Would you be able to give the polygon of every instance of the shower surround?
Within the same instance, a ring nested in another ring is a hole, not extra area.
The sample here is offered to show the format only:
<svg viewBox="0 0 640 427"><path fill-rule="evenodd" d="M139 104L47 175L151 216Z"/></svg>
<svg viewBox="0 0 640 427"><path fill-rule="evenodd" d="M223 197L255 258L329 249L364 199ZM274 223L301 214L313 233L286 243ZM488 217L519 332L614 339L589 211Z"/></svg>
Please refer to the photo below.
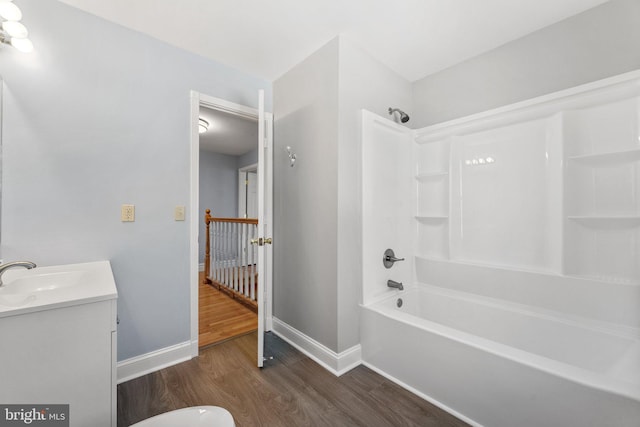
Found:
<svg viewBox="0 0 640 427"><path fill-rule="evenodd" d="M633 426L640 415L640 72L633 72L487 112L414 131L363 110L362 119L363 303L361 322L362 359L366 365L475 425L508 426L571 425L592 426ZM407 260L385 269L381 256L388 247ZM405 283L405 292L387 288L387 279Z"/></svg>

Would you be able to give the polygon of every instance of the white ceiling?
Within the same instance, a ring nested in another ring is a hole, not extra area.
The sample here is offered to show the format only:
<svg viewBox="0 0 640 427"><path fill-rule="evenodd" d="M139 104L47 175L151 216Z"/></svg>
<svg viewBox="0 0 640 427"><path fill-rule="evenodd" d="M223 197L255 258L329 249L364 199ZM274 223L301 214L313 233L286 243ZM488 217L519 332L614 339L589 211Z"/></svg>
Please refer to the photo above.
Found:
<svg viewBox="0 0 640 427"><path fill-rule="evenodd" d="M258 146L258 125L257 121L201 106L199 116L209 123L209 130L199 135L200 149L217 153L236 156L245 154Z"/></svg>
<svg viewBox="0 0 640 427"><path fill-rule="evenodd" d="M276 79L338 34L343 34L408 80L414 81L607 1L603 0L268 0L60 0L63 2L174 45L271 81Z"/></svg>

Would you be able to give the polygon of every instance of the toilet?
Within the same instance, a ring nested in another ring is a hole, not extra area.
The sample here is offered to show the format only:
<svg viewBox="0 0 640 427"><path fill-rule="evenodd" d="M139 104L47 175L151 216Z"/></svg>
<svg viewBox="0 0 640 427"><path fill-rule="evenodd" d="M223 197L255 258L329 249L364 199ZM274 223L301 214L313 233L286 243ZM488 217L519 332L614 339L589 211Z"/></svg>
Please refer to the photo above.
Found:
<svg viewBox="0 0 640 427"><path fill-rule="evenodd" d="M130 427L236 427L232 416L226 409L215 406L199 406L193 407L185 408L168 412L155 416L131 425Z"/></svg>

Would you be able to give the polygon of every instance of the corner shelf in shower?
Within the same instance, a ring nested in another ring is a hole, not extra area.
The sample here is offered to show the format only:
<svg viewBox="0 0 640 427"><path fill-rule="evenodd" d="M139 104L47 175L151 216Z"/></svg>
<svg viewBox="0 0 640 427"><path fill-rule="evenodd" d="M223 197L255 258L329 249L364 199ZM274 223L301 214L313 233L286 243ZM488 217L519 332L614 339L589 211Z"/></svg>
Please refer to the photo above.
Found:
<svg viewBox="0 0 640 427"><path fill-rule="evenodd" d="M621 223L625 223L629 225L640 225L640 215L588 215L586 216L568 216L567 218L571 220L586 223L591 223L595 225L598 223L612 223L616 222Z"/></svg>
<svg viewBox="0 0 640 427"><path fill-rule="evenodd" d="M631 162L640 160L640 148L634 148L636 149L623 150L603 153L569 156L568 160L582 163L594 166L601 166L627 162Z"/></svg>
<svg viewBox="0 0 640 427"><path fill-rule="evenodd" d="M639 280L632 279L625 277L618 277L609 275L587 274L564 274L565 277L570 277L579 279L592 280L607 283L622 285L635 285L640 284Z"/></svg>

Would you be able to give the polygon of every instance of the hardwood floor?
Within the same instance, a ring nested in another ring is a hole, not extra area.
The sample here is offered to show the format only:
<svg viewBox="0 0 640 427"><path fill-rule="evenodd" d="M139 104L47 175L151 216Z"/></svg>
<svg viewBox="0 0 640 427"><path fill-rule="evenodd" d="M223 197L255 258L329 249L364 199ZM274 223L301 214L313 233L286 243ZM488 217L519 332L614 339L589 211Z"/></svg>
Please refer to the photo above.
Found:
<svg viewBox="0 0 640 427"><path fill-rule="evenodd" d="M240 335L246 334L257 330L257 314L245 306L229 297L229 296L207 284L203 284L203 274L201 271L199 281L199 347L201 348Z"/></svg>
<svg viewBox="0 0 640 427"><path fill-rule="evenodd" d="M284 427L311 426L362 426L371 427L384 426L459 427L467 424L405 390L363 366L358 367L338 378L271 333L265 334L265 354L273 356L273 360L267 361L262 369L256 368L256 332L202 350L198 358L118 385L118 425L123 427L160 413L189 406L212 405L224 407L232 413L237 427L255 426Z"/></svg>

